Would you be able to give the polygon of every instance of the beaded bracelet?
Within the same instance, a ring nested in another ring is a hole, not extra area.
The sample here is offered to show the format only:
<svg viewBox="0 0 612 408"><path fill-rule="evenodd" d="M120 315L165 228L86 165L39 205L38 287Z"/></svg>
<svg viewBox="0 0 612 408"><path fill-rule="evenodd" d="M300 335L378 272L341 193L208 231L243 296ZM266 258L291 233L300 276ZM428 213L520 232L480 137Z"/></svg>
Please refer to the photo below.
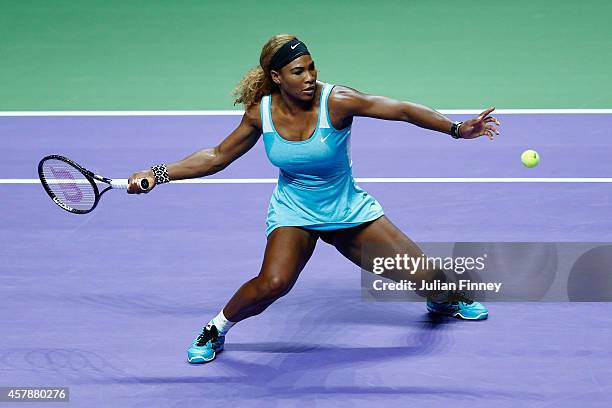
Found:
<svg viewBox="0 0 612 408"><path fill-rule="evenodd" d="M459 131L459 129L461 125L463 122L453 122L451 126L451 128L450 133L453 138L457 139L461 138Z"/></svg>

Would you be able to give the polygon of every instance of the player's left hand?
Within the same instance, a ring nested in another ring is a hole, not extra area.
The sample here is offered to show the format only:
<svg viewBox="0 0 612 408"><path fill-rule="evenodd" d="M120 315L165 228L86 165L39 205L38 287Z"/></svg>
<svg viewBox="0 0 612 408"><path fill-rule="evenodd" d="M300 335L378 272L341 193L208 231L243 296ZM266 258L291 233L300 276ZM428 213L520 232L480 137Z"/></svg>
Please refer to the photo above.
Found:
<svg viewBox="0 0 612 408"><path fill-rule="evenodd" d="M467 139L473 139L482 136L486 136L491 140L493 140L495 134L499 135L499 130L497 126L501 125L498 119L488 115L495 110L495 107L491 107L484 111L476 118L467 120L460 125L459 132L460 138Z"/></svg>

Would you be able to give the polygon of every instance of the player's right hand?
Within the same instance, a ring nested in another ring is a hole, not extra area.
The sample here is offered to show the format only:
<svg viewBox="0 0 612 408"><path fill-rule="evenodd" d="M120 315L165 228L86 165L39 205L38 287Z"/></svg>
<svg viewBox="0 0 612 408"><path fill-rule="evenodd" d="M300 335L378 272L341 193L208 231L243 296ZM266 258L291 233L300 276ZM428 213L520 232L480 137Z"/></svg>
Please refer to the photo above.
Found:
<svg viewBox="0 0 612 408"><path fill-rule="evenodd" d="M128 194L136 194L147 193L151 191L155 187L156 183L154 175L152 170L142 170L144 171L137 172L130 176L128 180L128 188L127 190ZM140 180L147 179L149 186L148 190L143 190L140 185Z"/></svg>

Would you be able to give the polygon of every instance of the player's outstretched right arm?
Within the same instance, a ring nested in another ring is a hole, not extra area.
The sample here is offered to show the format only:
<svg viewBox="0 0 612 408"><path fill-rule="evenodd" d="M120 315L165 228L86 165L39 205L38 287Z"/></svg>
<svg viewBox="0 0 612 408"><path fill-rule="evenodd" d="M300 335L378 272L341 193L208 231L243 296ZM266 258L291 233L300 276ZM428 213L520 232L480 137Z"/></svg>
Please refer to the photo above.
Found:
<svg viewBox="0 0 612 408"><path fill-rule="evenodd" d="M222 170L249 150L255 145L261 134L261 121L259 115L259 103L248 109L243 116L241 122L237 128L216 147L203 149L179 161L166 165L170 180L177 180L203 177L214 174ZM137 193L149 192L156 185L153 171L149 169L134 173L128 180L129 185L128 193ZM151 187L146 191L141 190L136 180L147 178Z"/></svg>

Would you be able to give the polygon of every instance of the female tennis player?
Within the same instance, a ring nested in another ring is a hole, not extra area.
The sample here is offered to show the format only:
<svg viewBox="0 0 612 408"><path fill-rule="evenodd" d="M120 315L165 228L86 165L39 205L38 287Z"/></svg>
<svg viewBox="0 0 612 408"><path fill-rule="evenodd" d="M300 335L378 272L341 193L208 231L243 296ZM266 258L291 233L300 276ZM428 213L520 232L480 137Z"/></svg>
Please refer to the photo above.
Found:
<svg viewBox="0 0 612 408"><path fill-rule="evenodd" d="M314 62L305 44L294 35L275 35L263 46L258 67L250 71L236 88L237 102L245 105L245 113L238 127L216 147L201 150L180 161L167 165L161 164L132 175L129 180L129 193L148 192L157 185L175 180L203 177L219 172L252 148L262 134L268 159L279 168L278 182L269 204L266 233L267 241L262 266L258 275L241 286L225 306L204 328L188 350L188 362L193 363L210 362L222 350L227 332L235 323L261 313L275 301L289 292L312 254L318 238L338 249L341 254L362 268L372 271L373 257L394 257L398 254L407 254L412 257L422 256L421 249L389 221L377 200L355 184L352 174L349 144L352 121L357 116L407 122L458 138L469 139L486 136L492 139L498 132L499 120L489 115L495 108L488 108L477 117L463 122L454 122L434 110L421 105L365 94L351 88L319 82ZM487 318L489 311L481 304L453 291L432 290L419 292L426 299L429 312L466 319L478 320ZM391 270L382 275L396 281L406 279L417 282L447 279L448 272L421 268L411 274L403 270ZM147 178L151 187L144 192L135 180Z"/></svg>

